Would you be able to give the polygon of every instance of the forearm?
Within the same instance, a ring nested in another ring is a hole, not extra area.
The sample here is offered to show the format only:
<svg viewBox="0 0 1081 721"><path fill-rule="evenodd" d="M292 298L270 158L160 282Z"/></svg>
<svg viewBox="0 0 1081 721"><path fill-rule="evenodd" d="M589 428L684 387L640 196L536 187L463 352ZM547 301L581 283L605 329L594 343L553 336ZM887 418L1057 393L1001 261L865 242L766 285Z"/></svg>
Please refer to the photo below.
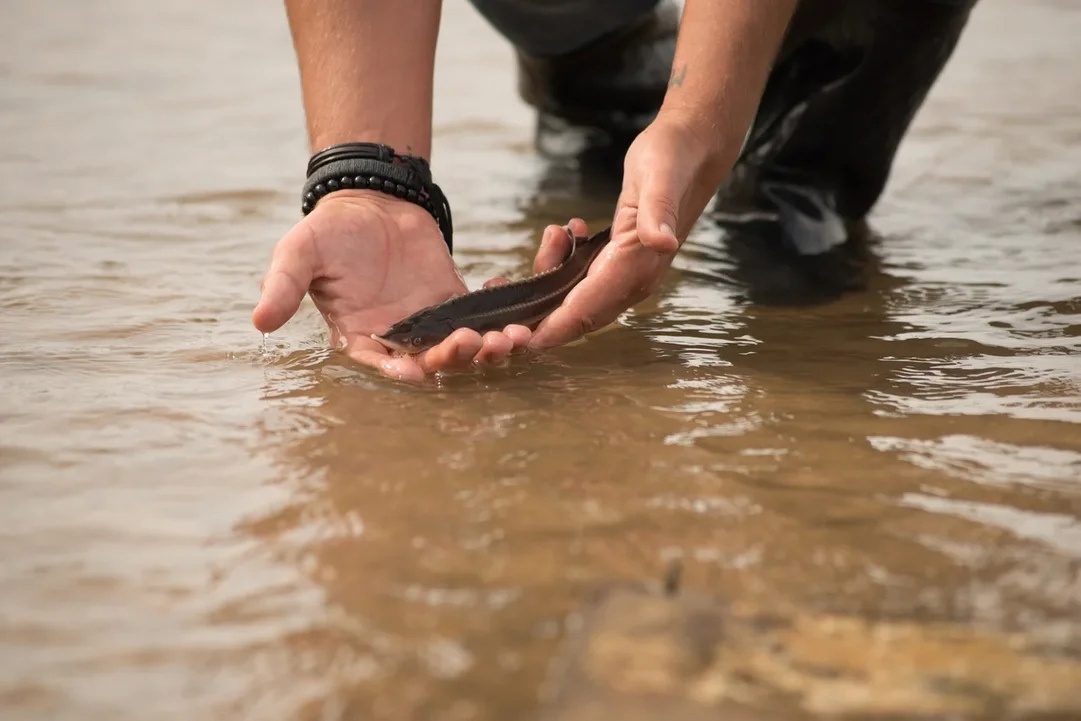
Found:
<svg viewBox="0 0 1081 721"><path fill-rule="evenodd" d="M298 61L310 146L313 151L342 142L381 142L399 151L431 159L432 97L435 54L442 0L284 0Z"/></svg>
<svg viewBox="0 0 1081 721"><path fill-rule="evenodd" d="M686 0L669 86L661 110L662 114L692 126L723 165L735 161L748 128L753 119L773 63L797 4L797 0Z"/></svg>

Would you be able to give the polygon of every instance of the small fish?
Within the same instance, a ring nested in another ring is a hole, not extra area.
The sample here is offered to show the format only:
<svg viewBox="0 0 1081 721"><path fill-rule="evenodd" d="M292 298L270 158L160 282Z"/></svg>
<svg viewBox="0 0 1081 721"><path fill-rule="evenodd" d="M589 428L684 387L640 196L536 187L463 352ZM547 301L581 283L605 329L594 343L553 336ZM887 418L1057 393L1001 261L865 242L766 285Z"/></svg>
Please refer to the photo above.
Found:
<svg viewBox="0 0 1081 721"><path fill-rule="evenodd" d="M470 328L480 333L502 329L511 323L533 327L558 307L566 296L586 275L593 261L610 240L610 226L589 238L572 236L573 246L567 257L558 267L525 279L474 291L421 310L396 323L383 333L370 336L389 349L409 353L417 353L437 345L459 328Z"/></svg>

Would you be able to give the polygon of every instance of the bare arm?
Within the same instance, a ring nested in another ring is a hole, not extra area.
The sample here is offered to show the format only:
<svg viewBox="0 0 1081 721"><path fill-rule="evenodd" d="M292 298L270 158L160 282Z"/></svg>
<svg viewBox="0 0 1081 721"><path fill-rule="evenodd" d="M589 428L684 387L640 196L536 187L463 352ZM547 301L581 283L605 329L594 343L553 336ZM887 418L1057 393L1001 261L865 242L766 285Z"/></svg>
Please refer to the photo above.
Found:
<svg viewBox="0 0 1081 721"><path fill-rule="evenodd" d="M277 243L251 320L264 334L277 330L295 314L307 294L326 321L331 346L345 350L354 360L391 377L419 380L431 372L504 362L514 348L522 349L531 337L529 328L512 326L483 335L463 327L438 346L415 356L393 357L371 337L414 312L467 291L433 218L417 204L375 191L343 188L323 198L312 212L302 217ZM440 0L284 0L299 66L311 151L346 142L375 142L390 145L397 151L431 159L432 103L435 52L441 9Z"/></svg>
<svg viewBox="0 0 1081 721"><path fill-rule="evenodd" d="M753 119L777 52L796 8L797 0L686 0L669 87L660 112L694 127L698 135L711 146L724 173L735 160L749 126Z"/></svg>
<svg viewBox="0 0 1081 721"><path fill-rule="evenodd" d="M313 151L342 142L382 142L400 151L430 159L431 149L434 60L442 0L286 0L285 4L299 66L310 144Z"/></svg>
<svg viewBox="0 0 1081 721"><path fill-rule="evenodd" d="M682 243L736 161L798 0L686 0L668 90L657 118L635 140L626 153L622 191L612 223L612 241L590 268L587 278L569 294L562 305L538 327L530 346L544 348L567 343L594 329L605 326L656 289ZM557 228L547 233L534 267L539 271L554 265L568 252L566 235Z"/></svg>

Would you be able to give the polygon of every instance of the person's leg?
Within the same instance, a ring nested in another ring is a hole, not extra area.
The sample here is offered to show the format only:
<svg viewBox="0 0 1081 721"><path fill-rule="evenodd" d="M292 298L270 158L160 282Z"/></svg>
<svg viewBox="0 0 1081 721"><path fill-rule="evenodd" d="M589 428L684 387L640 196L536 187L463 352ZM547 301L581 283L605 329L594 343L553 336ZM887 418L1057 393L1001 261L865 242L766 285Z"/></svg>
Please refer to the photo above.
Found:
<svg viewBox="0 0 1081 721"><path fill-rule="evenodd" d="M789 240L804 254L823 253L845 240L847 226L863 221L884 191L900 143L956 46L976 0L803 0L759 111L753 131L731 185L720 196L722 202L750 192L778 210Z"/></svg>
<svg viewBox="0 0 1081 721"><path fill-rule="evenodd" d="M652 119L661 105L669 78L678 28L679 6L669 0L469 0L489 23L514 46L518 62L518 89L521 97L538 111L538 144L544 147L544 135L574 127L593 133L593 144L625 147Z"/></svg>
<svg viewBox="0 0 1081 721"><path fill-rule="evenodd" d="M976 0L801 0L768 84L741 160L718 197L721 213L748 200L753 208L778 211L790 242L805 254L823 253L845 241L847 227L864 219L881 195L900 144L915 115L952 54ZM543 145L546 132L557 133L569 125L596 131L596 144L609 146L615 158L654 117L666 91L678 29L679 6L671 0L469 0L515 46L519 61L519 92L538 112L538 144Z"/></svg>
<svg viewBox="0 0 1081 721"><path fill-rule="evenodd" d="M651 12L660 0L469 0L482 16L517 49L531 56L550 57L565 55L581 49L605 35L625 28Z"/></svg>

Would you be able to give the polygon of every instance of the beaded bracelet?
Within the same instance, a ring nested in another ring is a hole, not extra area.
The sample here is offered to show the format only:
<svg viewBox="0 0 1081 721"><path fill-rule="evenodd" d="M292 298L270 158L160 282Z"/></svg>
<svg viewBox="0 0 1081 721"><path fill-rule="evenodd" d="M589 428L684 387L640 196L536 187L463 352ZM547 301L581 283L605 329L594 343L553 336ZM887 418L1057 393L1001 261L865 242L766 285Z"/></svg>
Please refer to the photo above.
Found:
<svg viewBox="0 0 1081 721"><path fill-rule="evenodd" d="M429 212L436 221L449 250L453 249L452 242L453 226L449 203L439 187L433 182L427 162L417 156L399 155L389 146L370 143L348 143L329 147L312 156L307 166L307 178L302 193L302 213L307 216L323 197L341 189L365 189L379 191L415 204Z"/></svg>

